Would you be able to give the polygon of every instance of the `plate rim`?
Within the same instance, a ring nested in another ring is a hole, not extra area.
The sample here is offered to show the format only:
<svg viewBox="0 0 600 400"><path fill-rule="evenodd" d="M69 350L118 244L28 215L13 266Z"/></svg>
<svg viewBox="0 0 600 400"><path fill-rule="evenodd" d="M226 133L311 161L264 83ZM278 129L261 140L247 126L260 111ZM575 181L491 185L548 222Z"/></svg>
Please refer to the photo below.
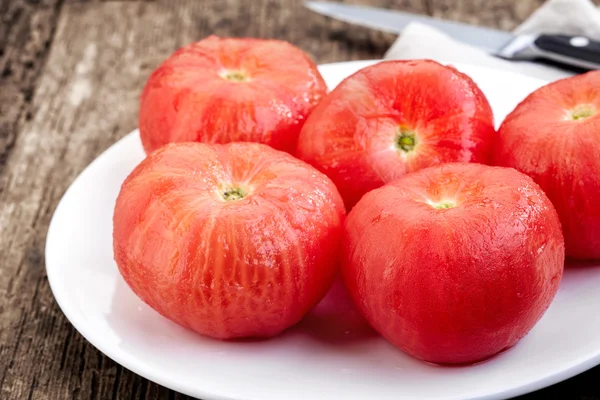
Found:
<svg viewBox="0 0 600 400"><path fill-rule="evenodd" d="M45 268L49 285L54 298L60 309L74 329L80 334L95 348L109 358L123 367L155 383L189 396L209 399L228 400L244 400L244 397L232 397L221 390L215 389L208 391L203 389L203 385L194 385L187 382L174 381L158 373L134 355L118 346L112 346L95 334L89 325L76 316L74 308L67 303L58 274L61 267L55 265L54 257L51 246L58 234L58 219L61 215L67 199L75 186L87 176L96 164L100 163L123 142L135 139L135 135L139 135L139 129L136 128L108 147L80 172L64 192L55 209L48 227L44 251L45 259ZM558 370L554 373L526 383L499 391L483 393L479 395L473 394L467 399L492 399L518 396L545 388L573 377L600 364L600 347L596 352L587 357L581 357ZM394 60L382 60L372 59L320 64L319 68L332 68L343 65L364 65L360 68L380 62ZM497 70L489 67L466 63L446 63L450 65L466 66L467 68L501 72L503 74L523 77L523 75L510 71ZM528 79L543 84L548 82L534 77L524 76Z"/></svg>

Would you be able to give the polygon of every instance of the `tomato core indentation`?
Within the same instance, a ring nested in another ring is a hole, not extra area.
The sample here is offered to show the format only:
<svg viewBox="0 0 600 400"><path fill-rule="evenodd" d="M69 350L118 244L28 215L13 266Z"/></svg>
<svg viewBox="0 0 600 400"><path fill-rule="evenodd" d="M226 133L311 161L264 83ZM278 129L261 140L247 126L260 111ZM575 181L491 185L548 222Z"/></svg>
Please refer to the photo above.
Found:
<svg viewBox="0 0 600 400"><path fill-rule="evenodd" d="M597 110L593 105L589 104L581 104L570 110L568 110L565 119L577 121L584 120L597 114Z"/></svg>
<svg viewBox="0 0 600 400"><path fill-rule="evenodd" d="M220 73L221 77L226 80L233 82L244 82L249 80L249 77L243 72L239 70L225 70Z"/></svg>
<svg viewBox="0 0 600 400"><path fill-rule="evenodd" d="M400 150L406 153L413 151L417 143L415 132L407 128L403 127L397 127L397 133L395 139L395 147Z"/></svg>
<svg viewBox="0 0 600 400"><path fill-rule="evenodd" d="M247 194L246 190L242 188L236 187L229 187L222 190L221 193L223 200L228 201L233 201L238 200L244 198Z"/></svg>
<svg viewBox="0 0 600 400"><path fill-rule="evenodd" d="M452 200L443 200L436 202L429 200L428 199L427 203L434 208L435 208L439 210L447 209L456 207L456 203Z"/></svg>

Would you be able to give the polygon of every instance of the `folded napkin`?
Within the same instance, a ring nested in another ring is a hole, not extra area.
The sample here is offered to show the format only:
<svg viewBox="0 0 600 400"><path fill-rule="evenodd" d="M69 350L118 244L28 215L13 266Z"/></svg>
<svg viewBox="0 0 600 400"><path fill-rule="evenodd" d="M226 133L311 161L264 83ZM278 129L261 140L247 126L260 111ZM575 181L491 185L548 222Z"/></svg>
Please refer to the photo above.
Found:
<svg viewBox="0 0 600 400"><path fill-rule="evenodd" d="M413 23L408 25L383 58L390 59L418 59L427 58L446 63L467 63L479 65L521 73L550 81L570 76L571 72L548 66L529 62L517 61L507 61L490 55L481 50L457 41L436 29L420 23ZM513 33L538 33L578 35L584 35L594 39L600 40L600 10L589 0L549 0L516 29Z"/></svg>

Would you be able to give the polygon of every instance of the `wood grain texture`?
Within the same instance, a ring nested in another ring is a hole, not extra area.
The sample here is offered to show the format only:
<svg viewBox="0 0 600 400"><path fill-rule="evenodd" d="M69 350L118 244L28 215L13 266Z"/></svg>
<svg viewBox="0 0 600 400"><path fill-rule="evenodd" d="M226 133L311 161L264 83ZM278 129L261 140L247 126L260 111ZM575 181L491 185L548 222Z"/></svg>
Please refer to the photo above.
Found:
<svg viewBox="0 0 600 400"><path fill-rule="evenodd" d="M1 0L0 5L0 156L0 171L16 139L16 133L19 129L18 125L25 119L31 117L31 100L37 78L42 68L54 30L61 2L60 0L45 0L36 2L21 0L12 1L8 0ZM0 184L0 190L5 186Z"/></svg>
<svg viewBox="0 0 600 400"><path fill-rule="evenodd" d="M515 28L545 2L545 0L433 0L426 0L431 15L440 18L449 19L476 25L481 25L506 30L512 30ZM593 0L595 4L600 4L600 0Z"/></svg>
<svg viewBox="0 0 600 400"><path fill-rule="evenodd" d="M441 18L450 19L477 25L492 27L507 30L511 30L515 28L543 3L545 0L464 0L459 2L452 0L428 0L429 5L433 16Z"/></svg>
<svg viewBox="0 0 600 400"><path fill-rule="evenodd" d="M300 0L179 0L162 2L57 0L0 0L0 238L0 399L181 399L188 398L150 382L123 368L104 356L78 334L59 310L50 291L44 269L44 246L48 224L58 201L68 186L82 169L105 149L136 126L138 96L147 77L156 66L176 48L212 33L225 36L250 36L288 40L311 54L318 63L381 57L393 40L393 36L331 20L304 9ZM440 16L505 28L514 27L536 7L539 1L373 0L369 1L347 1ZM596 384L600 375L597 369L527 398L547 398L562 387L579 399L600 399L600 390Z"/></svg>

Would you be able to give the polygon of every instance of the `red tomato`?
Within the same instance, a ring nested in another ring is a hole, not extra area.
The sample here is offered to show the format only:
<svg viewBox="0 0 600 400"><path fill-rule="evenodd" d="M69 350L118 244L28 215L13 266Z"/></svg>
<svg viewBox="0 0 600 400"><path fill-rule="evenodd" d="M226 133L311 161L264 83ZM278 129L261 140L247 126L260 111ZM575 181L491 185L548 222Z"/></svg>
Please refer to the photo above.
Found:
<svg viewBox="0 0 600 400"><path fill-rule="evenodd" d="M307 311L323 297L336 275L344 214L342 199L331 181L315 169L285 153L256 143L234 143L226 145L209 145L197 143L170 144L151 154L126 178L117 200L114 215L114 256L123 278L140 298L164 316L187 328L215 338L264 337L275 335L299 321Z"/></svg>
<svg viewBox="0 0 600 400"><path fill-rule="evenodd" d="M354 302L373 327L392 343L413 356L433 363L468 363L482 360L516 344L537 322L548 307L556 292L563 273L564 244L558 216L542 190L528 177L513 169L463 163L452 163L433 167L409 174L364 196L350 212L346 221L342 274Z"/></svg>
<svg viewBox="0 0 600 400"><path fill-rule="evenodd" d="M495 164L512 167L532 177L543 189L554 205L560 218L565 238L567 256L580 259L600 259L600 72L596 71L552 83L532 93L506 118L499 131Z"/></svg>
<svg viewBox="0 0 600 400"><path fill-rule="evenodd" d="M223 38L211 36L177 51L154 71L148 81L141 97L139 124L141 139L147 153L167 143L193 141L212 143L225 143L237 141L247 141L265 143L277 149L294 153L299 133L307 117L326 92L326 86L315 65L303 51L285 41L271 40Z"/></svg>
<svg viewBox="0 0 600 400"><path fill-rule="evenodd" d="M440 163L456 161L488 163L494 134L492 111L483 93L469 77L450 67L443 66L433 61L419 61L392 61L379 63L361 70L345 80L319 104L303 128L299 139L297 155L329 176L338 188L349 210L364 194L409 172Z"/></svg>

